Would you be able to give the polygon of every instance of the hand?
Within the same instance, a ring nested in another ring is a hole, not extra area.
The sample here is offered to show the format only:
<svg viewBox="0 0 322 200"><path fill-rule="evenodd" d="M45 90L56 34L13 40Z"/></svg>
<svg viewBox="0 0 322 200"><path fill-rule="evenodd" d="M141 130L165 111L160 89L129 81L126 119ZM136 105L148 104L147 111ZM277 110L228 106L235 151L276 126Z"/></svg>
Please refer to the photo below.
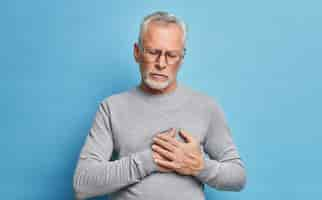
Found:
<svg viewBox="0 0 322 200"><path fill-rule="evenodd" d="M154 160L158 160L169 161L169 160L157 152L156 151L152 151L152 156ZM171 137L175 138L176 133L174 128L171 129L165 133L160 133L158 134L169 135L167 136ZM174 170L169 168L158 165L158 170L161 172L174 172ZM154 139L156 137L155 135Z"/></svg>
<svg viewBox="0 0 322 200"><path fill-rule="evenodd" d="M183 175L197 175L204 167L204 159L200 147L199 143L196 139L192 137L192 135L185 131L181 129L179 132L182 137L184 138L185 142L181 142L177 141L173 135L163 134L159 134L153 139L154 143L152 146L152 150L157 153L165 159L160 159L156 158L155 160L158 166L175 171L176 172Z"/></svg>

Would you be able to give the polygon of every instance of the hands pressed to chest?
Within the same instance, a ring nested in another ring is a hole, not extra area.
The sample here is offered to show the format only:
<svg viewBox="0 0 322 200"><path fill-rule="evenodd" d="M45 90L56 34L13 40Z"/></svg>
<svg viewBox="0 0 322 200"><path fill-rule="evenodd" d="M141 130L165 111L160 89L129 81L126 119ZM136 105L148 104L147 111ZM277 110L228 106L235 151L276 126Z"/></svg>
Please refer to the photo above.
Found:
<svg viewBox="0 0 322 200"><path fill-rule="evenodd" d="M185 140L182 142L178 141L175 136L176 136L176 129L173 128L166 132L167 133L158 134L153 138L152 153L153 158L158 167L159 172L176 172L182 175L197 175L204 167L204 160L203 155L201 151L199 142L190 134L186 130L180 129L178 133Z"/></svg>

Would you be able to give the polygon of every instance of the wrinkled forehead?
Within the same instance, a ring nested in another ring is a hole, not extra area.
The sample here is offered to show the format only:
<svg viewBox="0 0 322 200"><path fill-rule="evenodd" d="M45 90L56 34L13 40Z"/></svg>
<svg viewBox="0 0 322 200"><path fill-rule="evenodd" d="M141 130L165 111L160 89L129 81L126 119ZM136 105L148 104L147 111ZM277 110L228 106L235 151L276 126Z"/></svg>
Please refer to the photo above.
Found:
<svg viewBox="0 0 322 200"><path fill-rule="evenodd" d="M152 21L147 24L147 27L142 36L143 45L146 47L157 48L171 50L178 50L183 49L184 45L184 34L182 29L178 24L174 23L167 23L159 21Z"/></svg>

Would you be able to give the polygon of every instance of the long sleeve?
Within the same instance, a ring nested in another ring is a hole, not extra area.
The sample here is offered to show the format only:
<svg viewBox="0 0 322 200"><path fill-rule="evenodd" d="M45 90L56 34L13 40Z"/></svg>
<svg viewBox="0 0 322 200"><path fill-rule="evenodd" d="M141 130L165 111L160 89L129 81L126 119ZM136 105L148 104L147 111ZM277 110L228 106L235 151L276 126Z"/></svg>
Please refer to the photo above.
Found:
<svg viewBox="0 0 322 200"><path fill-rule="evenodd" d="M157 167L152 158L152 149L146 149L140 152L136 152L118 160L110 161L113 151L113 140L110 110L106 102L101 102L97 111L91 128L88 135L87 135L85 143L81 150L73 178L73 187L76 199L85 199L91 197L104 195L112 193L124 187L138 182L157 169Z"/></svg>
<svg viewBox="0 0 322 200"><path fill-rule="evenodd" d="M209 158L204 156L205 163L205 167L195 176L199 181L219 190L236 191L240 191L245 187L246 183L246 172L244 164L240 157L236 147L233 141L233 139L225 118L224 113L220 106L213 100L210 107L211 111L211 114L208 128L206 137L204 142L203 147L204 152L208 154Z"/></svg>

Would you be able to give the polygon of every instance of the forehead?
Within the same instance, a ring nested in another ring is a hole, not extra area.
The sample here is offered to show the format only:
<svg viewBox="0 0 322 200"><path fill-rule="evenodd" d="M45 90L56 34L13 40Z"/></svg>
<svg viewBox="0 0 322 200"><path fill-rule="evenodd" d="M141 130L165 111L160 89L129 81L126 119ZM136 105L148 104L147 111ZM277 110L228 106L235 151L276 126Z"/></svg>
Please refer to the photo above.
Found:
<svg viewBox="0 0 322 200"><path fill-rule="evenodd" d="M146 46L154 48L166 49L170 50L177 49L182 49L184 45L184 42L183 31L180 26L174 23L167 23L155 22L153 21L148 24L146 29L144 33L143 34L142 38L144 46Z"/></svg>

